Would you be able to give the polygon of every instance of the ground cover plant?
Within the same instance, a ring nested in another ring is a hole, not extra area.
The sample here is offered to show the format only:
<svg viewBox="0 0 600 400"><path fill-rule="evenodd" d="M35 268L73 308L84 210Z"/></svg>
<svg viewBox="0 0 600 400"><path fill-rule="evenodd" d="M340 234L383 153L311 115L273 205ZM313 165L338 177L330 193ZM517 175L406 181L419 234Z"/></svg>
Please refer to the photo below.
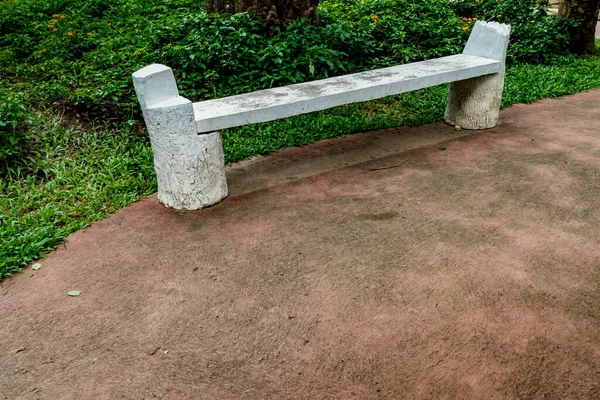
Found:
<svg viewBox="0 0 600 400"><path fill-rule="evenodd" d="M0 279L17 271L63 241L67 235L156 190L150 152L130 78L132 72L152 62L161 62L174 68L182 94L196 101L461 52L475 19L496 20L514 25L503 106L600 87L600 59L565 56L572 21L550 17L533 1L522 1L370 0L322 1L318 27L296 23L268 38L261 34L261 25L247 15L207 15L197 0L11 0L0 3ZM445 102L445 86L269 123L228 130L223 133L227 162L325 138L374 129L436 121L442 118Z"/></svg>

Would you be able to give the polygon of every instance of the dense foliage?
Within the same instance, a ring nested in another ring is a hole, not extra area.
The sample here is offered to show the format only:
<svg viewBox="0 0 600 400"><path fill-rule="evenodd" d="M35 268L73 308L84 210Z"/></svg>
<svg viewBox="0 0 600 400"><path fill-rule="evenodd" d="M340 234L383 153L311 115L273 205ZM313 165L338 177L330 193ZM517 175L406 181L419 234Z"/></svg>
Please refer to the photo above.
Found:
<svg viewBox="0 0 600 400"><path fill-rule="evenodd" d="M270 38L261 35L261 23L244 14L232 15L212 15L204 13L202 2L194 0L10 0L0 3L0 71L3 81L26 87L21 90L30 94L28 102L35 105L58 103L95 117L138 115L130 78L132 72L148 63L159 62L171 66L176 72L183 94L195 100L216 97L394 64L410 62L460 52L476 18L504 22L514 25L509 61L547 62L567 48L569 22L549 16L534 0L491 0L451 2L447 0L346 0L322 2L320 6L320 25L312 26L298 22Z"/></svg>
<svg viewBox="0 0 600 400"><path fill-rule="evenodd" d="M198 0L11 0L0 2L0 280L55 247L69 234L156 190L151 155L143 130L130 76L135 70L156 61L173 67L183 94L195 100L216 97L460 52L477 17L513 24L504 105L600 87L600 58L580 59L564 56L569 21L550 17L531 0L488 0L451 2L447 0L326 0L320 4L320 25L311 26L298 22L268 39L261 34L261 25L247 15L207 15ZM373 129L429 122L441 119L445 102L444 86L368 103L353 105L284 120L224 131L223 139L227 162L329 137ZM532 61L538 65L520 65Z"/></svg>
<svg viewBox="0 0 600 400"><path fill-rule="evenodd" d="M0 160L6 160L21 153L21 139L26 136L26 125L29 121L29 115L21 98L24 93L15 93L8 89L0 87Z"/></svg>
<svg viewBox="0 0 600 400"><path fill-rule="evenodd" d="M511 40L509 45L508 62L550 63L556 60L558 56L564 54L569 47L570 33L577 26L578 22L561 17L550 17L547 12L547 6L543 6L536 1L524 0L480 0L476 1L470 0L459 0L452 4L458 15L465 17L477 17L489 21L493 20L512 25Z"/></svg>

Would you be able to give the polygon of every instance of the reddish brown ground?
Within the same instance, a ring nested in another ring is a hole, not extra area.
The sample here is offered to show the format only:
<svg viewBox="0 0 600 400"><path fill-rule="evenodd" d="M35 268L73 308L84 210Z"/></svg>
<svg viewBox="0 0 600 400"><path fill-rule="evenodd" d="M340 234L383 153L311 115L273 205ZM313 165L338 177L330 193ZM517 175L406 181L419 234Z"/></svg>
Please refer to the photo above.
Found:
<svg viewBox="0 0 600 400"><path fill-rule="evenodd" d="M0 399L576 399L600 399L600 90L567 98L514 107L502 112L499 128L481 132L457 132L443 123L358 135L294 149L240 163L229 170L231 196L221 204L203 211L182 213L163 208L151 196L70 237L66 246L48 256L39 272L29 270L0 284ZM81 297L67 297L68 290L82 290Z"/></svg>

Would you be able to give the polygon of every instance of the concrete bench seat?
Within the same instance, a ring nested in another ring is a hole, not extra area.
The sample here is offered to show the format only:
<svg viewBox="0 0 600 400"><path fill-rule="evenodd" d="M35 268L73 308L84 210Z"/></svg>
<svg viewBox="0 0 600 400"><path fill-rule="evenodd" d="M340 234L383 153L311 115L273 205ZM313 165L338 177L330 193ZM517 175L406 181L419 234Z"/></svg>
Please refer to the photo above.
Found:
<svg viewBox="0 0 600 400"><path fill-rule="evenodd" d="M220 130L227 128L274 120L357 102L362 102L446 83L450 83L445 121L466 129L484 129L494 127L497 123L504 82L506 52L510 35L510 26L493 22L477 21L462 54L287 86L218 99L194 103L179 95L173 72L169 67L155 63L133 73L134 86L141 106L153 149L155 169L157 174L159 201L166 206L178 209L193 210L212 205L224 199L228 194Z"/></svg>
<svg viewBox="0 0 600 400"><path fill-rule="evenodd" d="M198 102L193 104L198 133L210 132L243 125L269 121L330 108L347 104L367 101L451 82L500 72L504 66L501 61L470 55L462 54L424 61L303 83L202 102Z"/></svg>

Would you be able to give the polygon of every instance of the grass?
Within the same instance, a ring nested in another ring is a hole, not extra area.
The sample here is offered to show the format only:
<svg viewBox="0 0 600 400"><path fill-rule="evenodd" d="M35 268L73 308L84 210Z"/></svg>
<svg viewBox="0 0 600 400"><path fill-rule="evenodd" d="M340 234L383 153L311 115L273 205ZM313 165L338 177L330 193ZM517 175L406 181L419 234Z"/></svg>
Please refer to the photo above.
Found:
<svg viewBox="0 0 600 400"><path fill-rule="evenodd" d="M134 132L130 123L114 125L85 127L67 122L49 109L40 114L30 133L37 137L38 148L28 157L27 170L14 169L4 180L0 180L0 279L22 270L24 266L52 250L70 234L156 191L151 151L146 135ZM315 141L370 130L427 123L440 120L444 112L447 87L441 86L361 104L356 104L292 118L223 131L226 162L231 163L245 158ZM543 98L561 96L600 87L600 56L580 58L565 55L554 65L514 65L508 69L502 107L518 103L527 103Z"/></svg>
<svg viewBox="0 0 600 400"><path fill-rule="evenodd" d="M155 191L155 182L152 167L152 154L145 138L134 136L126 126L116 129L105 128L82 132L75 129L64 129L56 116L49 112L42 116L33 133L39 135L40 142L45 144L29 159L30 170L25 173L18 170L0 183L0 277L19 271L21 266L55 248L67 235Z"/></svg>

